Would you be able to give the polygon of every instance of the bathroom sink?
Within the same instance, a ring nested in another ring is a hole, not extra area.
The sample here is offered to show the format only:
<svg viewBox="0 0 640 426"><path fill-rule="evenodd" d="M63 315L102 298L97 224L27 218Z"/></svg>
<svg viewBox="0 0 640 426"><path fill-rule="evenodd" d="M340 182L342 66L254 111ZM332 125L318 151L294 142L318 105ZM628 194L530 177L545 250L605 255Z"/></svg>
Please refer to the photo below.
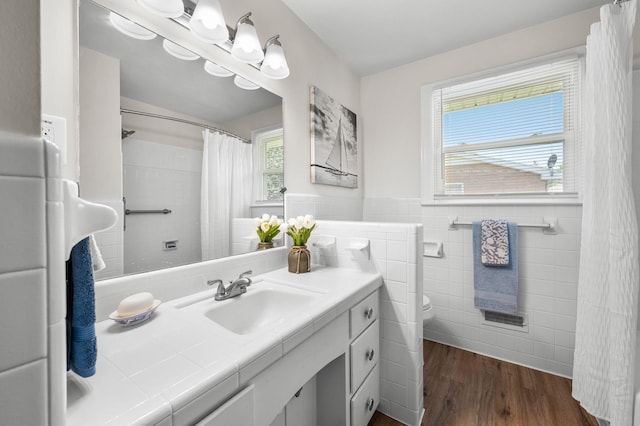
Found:
<svg viewBox="0 0 640 426"><path fill-rule="evenodd" d="M223 301L208 301L207 308L203 312L207 318L234 334L245 335L260 331L277 325L293 315L303 312L315 301L320 297L320 293L312 292L266 282L248 287L247 292L239 296Z"/></svg>

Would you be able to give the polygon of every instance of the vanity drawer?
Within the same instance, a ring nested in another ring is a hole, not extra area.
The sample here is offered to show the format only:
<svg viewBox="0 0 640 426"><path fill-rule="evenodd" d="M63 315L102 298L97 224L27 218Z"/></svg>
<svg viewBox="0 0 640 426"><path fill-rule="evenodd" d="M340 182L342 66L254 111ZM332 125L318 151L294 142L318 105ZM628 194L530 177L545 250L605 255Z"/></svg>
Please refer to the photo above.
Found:
<svg viewBox="0 0 640 426"><path fill-rule="evenodd" d="M351 343L350 348L351 370L351 393L357 389L368 374L378 362L379 358L379 321L375 321L370 327Z"/></svg>
<svg viewBox="0 0 640 426"><path fill-rule="evenodd" d="M368 325L372 323L378 318L379 304L379 292L377 290L353 307L350 311L350 338L352 339L358 336Z"/></svg>
<svg viewBox="0 0 640 426"><path fill-rule="evenodd" d="M374 413L379 403L380 396L380 381L379 366L376 365L364 382L360 388L354 395L351 400L350 406L351 412L351 426L362 426L367 425Z"/></svg>

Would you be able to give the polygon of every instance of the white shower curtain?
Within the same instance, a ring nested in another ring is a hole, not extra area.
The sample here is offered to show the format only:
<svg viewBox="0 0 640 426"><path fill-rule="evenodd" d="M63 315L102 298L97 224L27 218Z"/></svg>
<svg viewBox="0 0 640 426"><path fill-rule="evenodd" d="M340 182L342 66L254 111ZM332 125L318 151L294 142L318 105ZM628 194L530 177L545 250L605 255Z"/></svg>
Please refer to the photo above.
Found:
<svg viewBox="0 0 640 426"><path fill-rule="evenodd" d="M209 260L227 256L231 254L231 242L232 219L238 217L249 217L249 209L252 193L252 152L251 145L243 142L239 139L221 133L204 130L203 135L204 141L201 186L201 237L202 259Z"/></svg>
<svg viewBox="0 0 640 426"><path fill-rule="evenodd" d="M587 411L599 418L609 420L612 426L630 426L632 421L632 411L638 289L639 285L638 232L636 215L631 183L631 155L632 33L636 14L637 0L632 0L619 5L605 5L600 9L601 22L593 24L587 42L585 93L584 176L582 235L578 291L578 302L573 377L573 395Z"/></svg>

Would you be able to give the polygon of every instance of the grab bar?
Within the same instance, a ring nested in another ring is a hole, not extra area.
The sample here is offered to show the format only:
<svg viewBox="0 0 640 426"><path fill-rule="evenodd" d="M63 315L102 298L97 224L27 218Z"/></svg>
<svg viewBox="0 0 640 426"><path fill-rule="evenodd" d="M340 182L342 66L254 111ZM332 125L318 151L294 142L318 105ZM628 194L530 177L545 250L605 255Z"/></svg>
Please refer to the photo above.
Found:
<svg viewBox="0 0 640 426"><path fill-rule="evenodd" d="M154 210L137 210L125 209L125 215L136 214L168 214L172 212L170 209Z"/></svg>

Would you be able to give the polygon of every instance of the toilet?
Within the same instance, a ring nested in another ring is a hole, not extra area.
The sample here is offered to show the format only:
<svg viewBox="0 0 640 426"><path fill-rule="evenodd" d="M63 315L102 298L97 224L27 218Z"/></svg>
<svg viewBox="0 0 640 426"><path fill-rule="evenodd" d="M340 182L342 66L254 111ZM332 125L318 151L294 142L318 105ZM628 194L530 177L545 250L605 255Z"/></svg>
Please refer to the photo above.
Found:
<svg viewBox="0 0 640 426"><path fill-rule="evenodd" d="M423 325L424 325L433 318L433 309L429 297L423 294Z"/></svg>

